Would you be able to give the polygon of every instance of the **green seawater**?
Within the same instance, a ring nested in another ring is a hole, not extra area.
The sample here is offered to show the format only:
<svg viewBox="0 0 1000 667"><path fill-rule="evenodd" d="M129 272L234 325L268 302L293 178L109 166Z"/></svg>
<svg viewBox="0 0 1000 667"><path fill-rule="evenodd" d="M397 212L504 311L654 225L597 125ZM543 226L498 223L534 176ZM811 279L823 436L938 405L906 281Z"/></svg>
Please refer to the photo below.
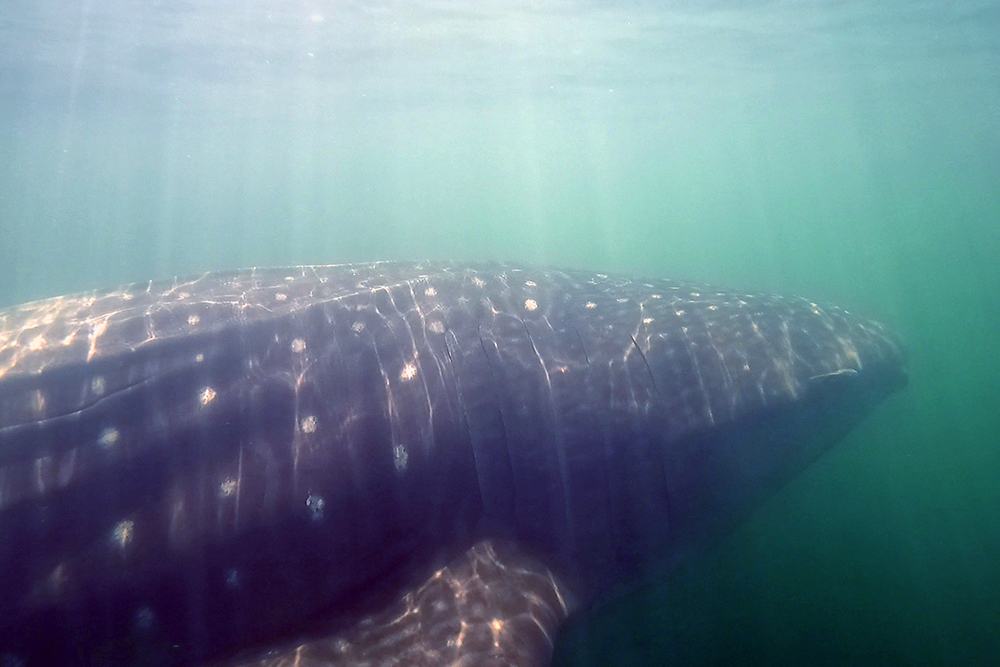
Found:
<svg viewBox="0 0 1000 667"><path fill-rule="evenodd" d="M973 1L598 2L542 0L362 2L251 0L4 0L0 5L0 305L137 280L245 266L423 258L491 259L699 280L743 289L803 295L878 317L900 331L910 347L910 384L710 553L620 603L574 621L558 642L559 665L1000 665L1000 3Z"/></svg>

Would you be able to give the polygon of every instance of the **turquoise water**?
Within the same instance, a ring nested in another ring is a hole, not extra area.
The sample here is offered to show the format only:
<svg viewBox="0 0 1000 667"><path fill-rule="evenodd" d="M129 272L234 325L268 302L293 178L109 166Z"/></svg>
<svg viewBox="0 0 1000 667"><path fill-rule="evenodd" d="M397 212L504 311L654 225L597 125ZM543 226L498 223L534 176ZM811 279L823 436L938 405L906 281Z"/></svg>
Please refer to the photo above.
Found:
<svg viewBox="0 0 1000 667"><path fill-rule="evenodd" d="M748 289L805 295L880 317L902 332L911 347L911 384L708 556L620 605L576 622L559 647L560 664L1000 664L1000 426L1000 261L1000 5L994 2L701 2L334 2L5 0L0 6L0 305L122 282L240 266L401 258L487 258L692 279Z"/></svg>

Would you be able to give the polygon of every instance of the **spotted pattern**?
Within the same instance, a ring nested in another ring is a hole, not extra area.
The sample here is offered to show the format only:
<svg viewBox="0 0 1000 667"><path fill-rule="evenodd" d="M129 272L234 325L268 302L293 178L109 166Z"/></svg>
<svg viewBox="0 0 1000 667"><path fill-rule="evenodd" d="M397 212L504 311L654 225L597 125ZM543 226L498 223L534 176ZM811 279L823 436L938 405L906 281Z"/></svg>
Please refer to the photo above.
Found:
<svg viewBox="0 0 1000 667"><path fill-rule="evenodd" d="M199 402L202 406L206 406L216 398L217 393L213 387L205 387L200 390L198 397Z"/></svg>
<svg viewBox="0 0 1000 667"><path fill-rule="evenodd" d="M57 609L93 615L102 622L118 613L78 597L80 590L111 590L122 620L113 633L162 632L176 644L185 631L174 588L133 588L134 577L152 572L202 594L205 652L234 653L231 636L264 637L282 622L284 630L394 568L425 565L436 544L471 534L483 511L523 533L563 543L573 559L603 563L599 544L636 532L613 517L595 521L590 492L596 485L623 499L651 498L664 473L630 443L671 443L799 399L822 379L859 377L873 368L901 364L898 343L877 324L811 301L725 291L668 281L459 263L377 264L246 271L51 299L0 311L0 530L47 557L21 563L15 553L0 553L0 615L29 622ZM399 591L406 625L420 614L452 610L447 643L418 649L458 655L501 650L531 628L547 656L552 630L567 611L555 586L522 601L528 611L494 614L470 601L484 589L482 571L503 569L489 546L479 545L460 576L447 568L415 590ZM361 656L369 645L397 642L390 616L377 614L324 646L324 655ZM382 536L405 527L412 554L387 549ZM288 556L289 545L308 546L309 568ZM614 466L632 485L625 490L608 471ZM46 534L27 530L44 513ZM285 582L277 601L273 580Z"/></svg>
<svg viewBox="0 0 1000 667"><path fill-rule="evenodd" d="M305 503L309 511L311 518L315 521L320 521L323 517L325 505L325 501L323 497L317 494L309 494Z"/></svg>
<svg viewBox="0 0 1000 667"><path fill-rule="evenodd" d="M122 550L125 550L132 542L134 538L135 526L134 521L130 520L122 520L117 523L114 528L111 535L111 541Z"/></svg>
<svg viewBox="0 0 1000 667"><path fill-rule="evenodd" d="M311 434L316 432L318 425L317 417L313 415L309 415L302 419L300 426L302 433Z"/></svg>

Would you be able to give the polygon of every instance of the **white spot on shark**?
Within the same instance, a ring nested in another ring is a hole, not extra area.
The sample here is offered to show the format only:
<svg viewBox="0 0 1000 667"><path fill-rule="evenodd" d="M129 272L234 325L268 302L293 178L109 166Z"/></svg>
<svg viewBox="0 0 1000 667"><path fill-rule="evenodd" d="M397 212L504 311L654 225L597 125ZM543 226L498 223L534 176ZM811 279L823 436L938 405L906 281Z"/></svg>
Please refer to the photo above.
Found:
<svg viewBox="0 0 1000 667"><path fill-rule="evenodd" d="M317 521L321 520L323 517L323 512L325 504L325 500L319 495L310 493L306 499L305 503L311 514L312 520Z"/></svg>
<svg viewBox="0 0 1000 667"><path fill-rule="evenodd" d="M228 478L221 483L219 492L221 497L230 497L235 493L238 487L238 483L236 479L232 478Z"/></svg>
<svg viewBox="0 0 1000 667"><path fill-rule="evenodd" d="M301 420L300 427L303 432L309 434L313 433L317 430L318 424L317 416L309 415Z"/></svg>
<svg viewBox="0 0 1000 667"><path fill-rule="evenodd" d="M211 387L204 387L199 394L199 401L202 406L206 406L214 400L217 396L217 392Z"/></svg>
<svg viewBox="0 0 1000 667"><path fill-rule="evenodd" d="M40 390L36 390L32 392L31 399L31 405L33 412L37 415L41 415L44 413L46 405L46 399L44 393Z"/></svg>
<svg viewBox="0 0 1000 667"><path fill-rule="evenodd" d="M130 544L134 538L134 532L135 528L133 520L122 520L117 523L114 528L111 535L111 540L115 545L124 550Z"/></svg>
<svg viewBox="0 0 1000 667"><path fill-rule="evenodd" d="M396 468L401 471L406 468L408 461L408 453L406 448L403 444L398 444L393 448L394 462Z"/></svg>
<svg viewBox="0 0 1000 667"><path fill-rule="evenodd" d="M100 446L104 449L109 449L118 443L120 439L120 433L117 428L111 427L107 427L101 431L97 441Z"/></svg>

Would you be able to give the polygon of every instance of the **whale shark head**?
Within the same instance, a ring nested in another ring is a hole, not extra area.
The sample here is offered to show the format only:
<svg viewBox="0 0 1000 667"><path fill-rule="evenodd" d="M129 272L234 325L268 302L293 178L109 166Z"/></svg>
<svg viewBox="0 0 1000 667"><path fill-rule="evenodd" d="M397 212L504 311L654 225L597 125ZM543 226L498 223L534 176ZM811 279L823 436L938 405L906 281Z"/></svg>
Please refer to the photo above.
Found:
<svg viewBox="0 0 1000 667"><path fill-rule="evenodd" d="M544 314L520 314L537 353L551 359L546 383L532 396L530 383L518 390L540 404L551 404L546 451L556 452L549 458L530 457L513 448L510 454L515 474L538 480L536 487L546 489L543 477L559 484L540 493L527 484L512 500L522 540L537 547L564 575L584 606L670 567L717 540L859 423L873 408L907 383L907 354L898 337L879 323L842 309L802 299L750 294L681 283L611 279L586 282L581 291ZM559 351L546 349L545 327L551 325L567 344ZM535 521L540 505L550 513Z"/></svg>
<svg viewBox="0 0 1000 667"><path fill-rule="evenodd" d="M778 488L798 474L858 424L889 395L905 387L908 381L906 350L898 336L875 321L837 309L799 300L772 301L751 317L741 314L743 299L718 316L728 319L728 328L720 332L722 325L706 326L697 334L688 329L691 349L699 350L698 381L690 384L705 388L688 396L690 419L679 434L670 423L659 452L667 482L657 539L668 548L670 564L725 534ZM646 355L653 369L678 368L670 349Z"/></svg>

